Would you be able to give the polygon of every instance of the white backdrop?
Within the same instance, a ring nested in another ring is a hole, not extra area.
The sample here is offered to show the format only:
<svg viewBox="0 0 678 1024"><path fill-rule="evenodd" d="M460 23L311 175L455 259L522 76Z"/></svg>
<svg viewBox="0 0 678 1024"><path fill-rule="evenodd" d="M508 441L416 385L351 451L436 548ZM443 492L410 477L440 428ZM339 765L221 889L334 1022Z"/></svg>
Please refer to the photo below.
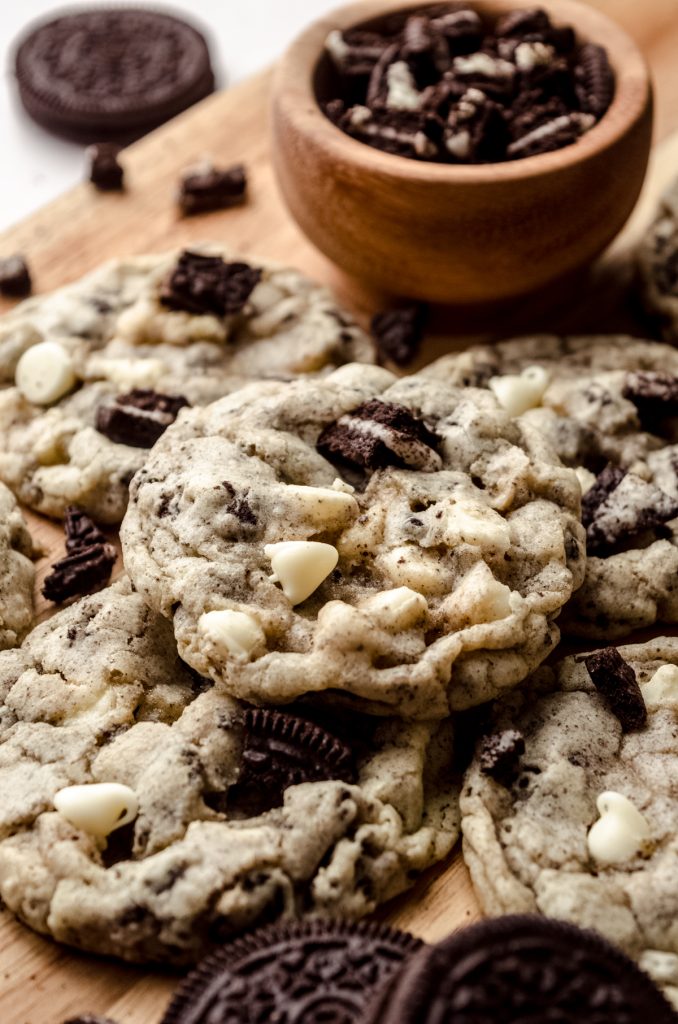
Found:
<svg viewBox="0 0 678 1024"><path fill-rule="evenodd" d="M13 223L81 179L83 172L83 152L81 146L59 140L33 123L19 105L12 70L12 51L14 41L32 19L70 5L67 0L62 5L48 0L16 0L0 5L0 51L3 72L0 94L0 229ZM233 84L270 63L305 24L339 4L342 0L192 0L184 3L159 1L150 5L174 10L211 29L211 49L220 84ZM110 6L109 0L89 0L88 6Z"/></svg>

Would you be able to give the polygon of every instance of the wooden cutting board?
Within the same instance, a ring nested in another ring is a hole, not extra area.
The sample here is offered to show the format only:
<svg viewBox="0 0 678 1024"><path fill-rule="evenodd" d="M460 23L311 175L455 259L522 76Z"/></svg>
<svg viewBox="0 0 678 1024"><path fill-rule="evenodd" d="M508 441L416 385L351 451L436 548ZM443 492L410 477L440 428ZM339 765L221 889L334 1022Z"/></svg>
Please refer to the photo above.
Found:
<svg viewBox="0 0 678 1024"><path fill-rule="evenodd" d="M275 186L268 153L267 110L271 76L266 72L225 93L217 94L129 149L124 155L127 189L124 194L100 194L83 184L0 236L0 256L21 250L29 259L38 293L72 280L110 257L179 246L214 238L240 252L291 263L332 286L364 323L385 299L342 277L301 235L284 209ZM678 168L678 116L678 8L675 0L594 0L594 6L606 10L624 24L644 49L654 72L657 89L657 145L643 198L628 227L586 282L578 282L574 292L557 290L535 302L489 313L473 324L449 310L435 310L434 334L421 358L424 363L443 351L480 338L497 337L520 331L551 330L583 331L628 330L641 334L647 329L625 290L631 274L630 251L651 216L656 199ZM124 1024L157 1024L176 982L176 977L68 951L26 930L5 913L0 916L0 1021L4 1024L60 1024L67 1017L87 1011L105 1014ZM446 863L432 870L407 894L382 911L380 916L431 941L480 916L459 851ZM191 219L180 219L172 198L180 169L208 154L220 163L246 162L251 176L251 199L245 207ZM38 590L49 563L64 552L60 527L30 514L31 531L46 552L39 565ZM43 598L37 597L41 618L50 613Z"/></svg>

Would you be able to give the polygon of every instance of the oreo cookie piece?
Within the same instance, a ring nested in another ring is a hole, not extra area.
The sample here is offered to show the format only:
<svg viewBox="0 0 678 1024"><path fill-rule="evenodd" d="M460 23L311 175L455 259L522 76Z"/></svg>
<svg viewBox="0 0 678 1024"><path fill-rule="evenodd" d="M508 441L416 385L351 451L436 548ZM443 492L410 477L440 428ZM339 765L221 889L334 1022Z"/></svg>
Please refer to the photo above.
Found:
<svg viewBox="0 0 678 1024"><path fill-rule="evenodd" d="M510 778L518 764L520 757L525 753L525 741L521 732L516 729L510 728L502 731L488 734L481 740L479 748L479 764L482 772L498 781L503 781Z"/></svg>
<svg viewBox="0 0 678 1024"><path fill-rule="evenodd" d="M63 1024L117 1024L111 1018L105 1017L95 1014L86 1013L76 1017L70 1018Z"/></svg>
<svg viewBox="0 0 678 1024"><path fill-rule="evenodd" d="M398 366L405 366L415 358L419 351L422 342L423 332L428 313L428 307L421 304L414 304L404 308L377 313L373 318L371 326L378 353L381 359L390 360Z"/></svg>
<svg viewBox="0 0 678 1024"><path fill-rule="evenodd" d="M147 9L122 7L85 9L63 15L38 25L20 42L14 60L21 101L32 118L50 130L66 136L93 141L137 138L209 95L215 87L207 42L197 30L177 17Z"/></svg>
<svg viewBox="0 0 678 1024"><path fill-rule="evenodd" d="M62 559L53 564L50 574L45 578L42 593L46 599L55 603L61 603L74 597L82 596L100 588L109 582L117 556L115 546L109 543L96 543L86 546L80 547Z"/></svg>
<svg viewBox="0 0 678 1024"><path fill-rule="evenodd" d="M242 755L243 766L237 783L228 793L228 806L253 816L283 804L285 791L291 786L334 779L350 782L355 780L354 758L350 747L321 726L296 715L269 709L252 709L245 711L244 747Z"/></svg>
<svg viewBox="0 0 678 1024"><path fill-rule="evenodd" d="M220 169L208 164L185 171L181 179L178 196L178 204L183 214L190 215L237 206L245 201L247 190L247 177L244 165L238 164L226 169Z"/></svg>
<svg viewBox="0 0 678 1024"><path fill-rule="evenodd" d="M165 283L160 296L162 304L173 310L188 312L194 314L211 314L223 317L241 312L255 287L261 279L261 271L241 262L228 263L217 256L210 256L185 250L181 254L177 263Z"/></svg>
<svg viewBox="0 0 678 1024"><path fill-rule="evenodd" d="M310 1024L359 1024L375 989L388 983L407 960L421 948L421 942L412 936L373 922L317 921L264 928L219 950L201 963L181 984L162 1019L161 1024L249 1024L253 1021Z"/></svg>
<svg viewBox="0 0 678 1024"><path fill-rule="evenodd" d="M627 473L617 467L606 467L582 501L582 519L587 531L587 551L605 558L621 544L647 534L654 536L663 525L678 516L678 502L655 485L632 473Z"/></svg>
<svg viewBox="0 0 678 1024"><path fill-rule="evenodd" d="M597 651L587 656L583 660L593 683L621 724L624 732L644 728L647 723L647 708L633 667L625 661L617 649L612 646Z"/></svg>
<svg viewBox="0 0 678 1024"><path fill-rule="evenodd" d="M436 945L426 946L406 960L394 981L384 987L365 1017L364 1024L497 1024L525 1024L529 1021L541 1024L571 1024L580 1020L590 1024L636 1024L644 1019L655 1024L676 1024L678 1017L652 981L622 952L596 934L562 922L536 916L522 915L491 919L454 934Z"/></svg>
<svg viewBox="0 0 678 1024"><path fill-rule="evenodd" d="M32 289L32 283L29 268L24 258L19 253L5 258L0 259L0 295L10 298L22 298L28 296Z"/></svg>
<svg viewBox="0 0 678 1024"><path fill-rule="evenodd" d="M622 394L636 406L642 424L656 431L658 423L665 417L678 415L678 379L675 375L660 371L633 371L627 375Z"/></svg>
<svg viewBox="0 0 678 1024"><path fill-rule="evenodd" d="M169 425L175 421L180 409L190 406L188 402L183 396L173 396L157 393L149 389L133 389L131 392L118 396L112 404L106 404L99 407L96 416L96 429L113 442L139 448L151 448Z"/></svg>
<svg viewBox="0 0 678 1024"><path fill-rule="evenodd" d="M118 160L120 149L115 143L106 142L92 145L87 149L87 155L89 162L88 177L90 182L100 191L118 191L123 189L124 171Z"/></svg>
<svg viewBox="0 0 678 1024"><path fill-rule="evenodd" d="M406 408L393 403L372 399L343 416L323 430L317 442L317 450L330 461L339 461L367 471L373 471L390 465L425 471L434 471L441 467L441 459L436 450L440 443L440 438Z"/></svg>

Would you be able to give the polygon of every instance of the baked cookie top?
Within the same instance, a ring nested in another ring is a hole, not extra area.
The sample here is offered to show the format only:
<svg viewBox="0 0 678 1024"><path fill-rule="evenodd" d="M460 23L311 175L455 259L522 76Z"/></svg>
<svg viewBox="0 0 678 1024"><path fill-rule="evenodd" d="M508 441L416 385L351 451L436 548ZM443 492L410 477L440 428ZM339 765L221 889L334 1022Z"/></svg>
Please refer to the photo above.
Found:
<svg viewBox="0 0 678 1024"><path fill-rule="evenodd" d="M678 411L678 351L668 345L624 336L560 337L545 335L512 340L493 346L477 346L459 355L444 357L421 373L452 383L490 387L508 409L540 431L555 448L563 462L577 470L584 494L582 518L587 529L588 562L585 581L562 617L562 631L601 640L628 635L632 630L659 622L678 623Z"/></svg>
<svg viewBox="0 0 678 1024"><path fill-rule="evenodd" d="M168 621L152 612L124 580L65 609L30 634L21 648L0 653L0 892L6 906L32 927L70 945L135 961L192 962L212 945L261 920L283 915L360 917L411 883L417 873L449 853L458 833L458 794L451 771L451 723L413 723L333 714L331 728L320 718L294 708L284 713L244 707L179 661Z"/></svg>
<svg viewBox="0 0 678 1024"><path fill-rule="evenodd" d="M566 659L551 668L541 667L521 690L498 701L465 780L461 801L465 857L482 907L489 914L537 912L596 929L640 961L657 982L674 990L668 994L678 998L678 830L678 638L661 638L650 642Z"/></svg>
<svg viewBox="0 0 678 1024"><path fill-rule="evenodd" d="M36 555L32 539L25 521L13 495L4 485L0 484L0 649L13 647L19 643L30 627L34 612L33 602L34 570L32 559Z"/></svg>
<svg viewBox="0 0 678 1024"><path fill-rule="evenodd" d="M216 680L234 695L258 703L286 703L304 694L325 694L377 714L392 713L425 719L485 701L522 680L551 650L559 638L554 618L584 576L583 532L579 523L579 486L573 471L563 468L536 431L511 420L488 391L455 388L417 375L399 380L384 369L355 364L320 379L254 385L201 410L188 410L160 441L132 485L130 506L121 531L127 569L150 605L172 619L181 656L200 673Z"/></svg>
<svg viewBox="0 0 678 1024"><path fill-rule="evenodd" d="M648 311L656 317L667 341L678 342L678 179L665 193L660 201L654 221L648 229L638 249L638 263L643 297Z"/></svg>
<svg viewBox="0 0 678 1024"><path fill-rule="evenodd" d="M238 262L221 249L204 245L199 251L135 257L109 263L88 276L53 293L29 299L0 320L0 378L7 386L0 394L0 476L26 504L47 515L61 517L69 504L76 503L103 524L120 522L126 506L128 481L144 461L148 447L172 418L153 395L183 398L189 405L204 404L229 393L248 380L319 372L352 360L373 361L372 344L327 291L295 271L268 264ZM139 411L139 400L126 401L124 413L114 412L123 429L110 429L110 409L140 390L146 394L146 406ZM157 429L147 434L149 417Z"/></svg>

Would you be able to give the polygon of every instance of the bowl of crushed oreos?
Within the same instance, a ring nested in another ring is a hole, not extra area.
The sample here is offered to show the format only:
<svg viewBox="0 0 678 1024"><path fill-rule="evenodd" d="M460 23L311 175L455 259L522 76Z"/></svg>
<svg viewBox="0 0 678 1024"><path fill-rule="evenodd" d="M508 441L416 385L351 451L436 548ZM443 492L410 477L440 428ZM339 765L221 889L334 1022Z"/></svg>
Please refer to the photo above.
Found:
<svg viewBox="0 0 678 1024"><path fill-rule="evenodd" d="M607 247L628 219L643 184L651 144L652 88L646 64L635 44L615 22L578 0L553 0L539 9L520 0L482 0L427 4L371 0L342 8L315 23L297 39L279 65L273 91L273 151L278 180L292 214L312 242L345 271L380 290L413 298L467 306L514 299L546 288L586 267Z"/></svg>

